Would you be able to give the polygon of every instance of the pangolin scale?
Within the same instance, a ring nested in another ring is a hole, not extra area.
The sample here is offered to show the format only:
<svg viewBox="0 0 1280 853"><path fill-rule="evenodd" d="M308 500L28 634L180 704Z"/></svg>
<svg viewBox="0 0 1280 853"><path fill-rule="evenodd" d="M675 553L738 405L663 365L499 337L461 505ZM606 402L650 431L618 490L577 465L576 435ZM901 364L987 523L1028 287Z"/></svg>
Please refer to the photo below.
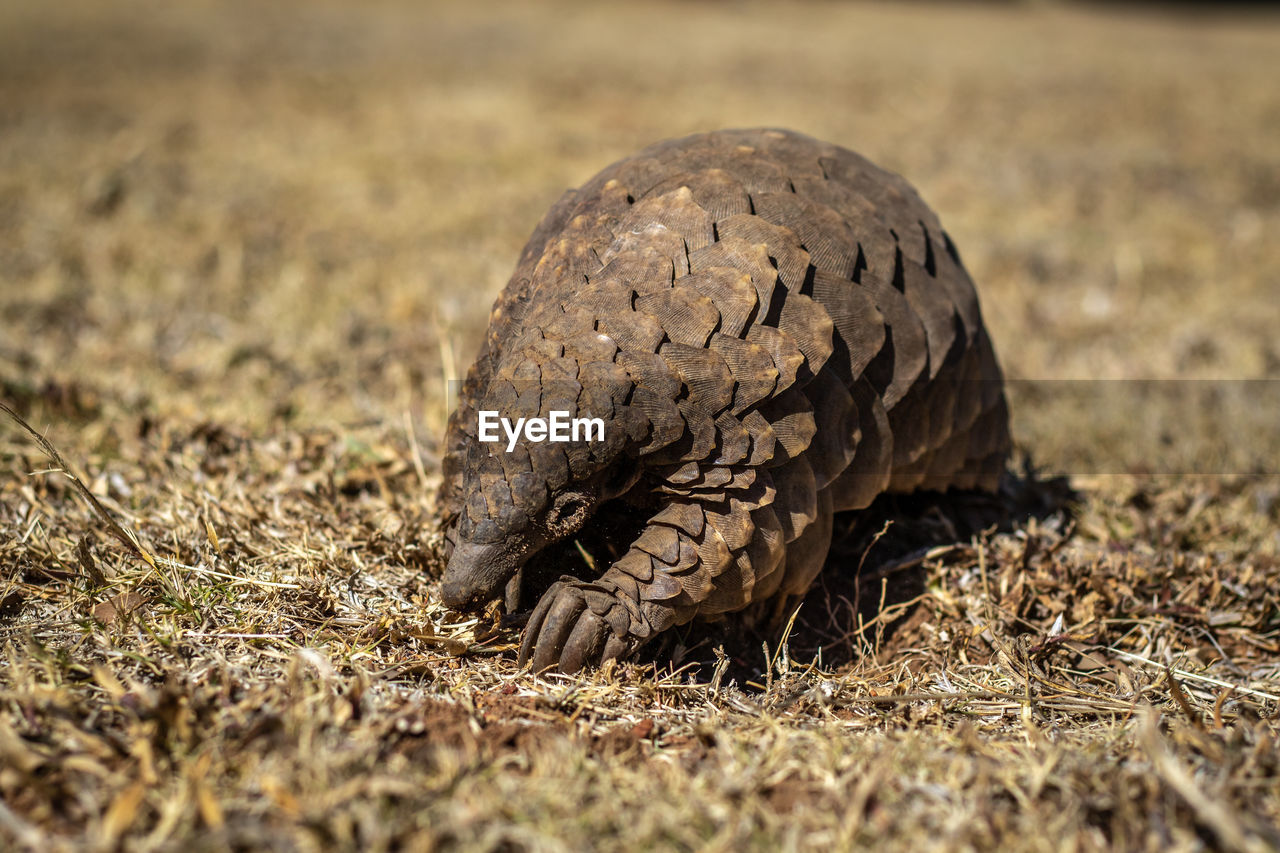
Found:
<svg viewBox="0 0 1280 853"><path fill-rule="evenodd" d="M566 672L631 654L657 633L693 620L742 611L760 613L808 589L828 556L834 512L866 508L879 493L995 487L1010 446L1001 375L972 284L948 235L910 185L849 150L789 131L754 129L714 132L658 143L604 170L580 188L566 193L538 225L491 314L487 338L465 381L448 427L440 501L449 557L441 597L452 607L480 604L506 592L509 608L518 606L523 567L532 555L584 527L605 501L621 501L648 517L638 536L595 579L562 578L543 593L525 628L520 659ZM509 418L549 417L554 411L604 420L604 435L570 441L479 441L479 412Z"/></svg>

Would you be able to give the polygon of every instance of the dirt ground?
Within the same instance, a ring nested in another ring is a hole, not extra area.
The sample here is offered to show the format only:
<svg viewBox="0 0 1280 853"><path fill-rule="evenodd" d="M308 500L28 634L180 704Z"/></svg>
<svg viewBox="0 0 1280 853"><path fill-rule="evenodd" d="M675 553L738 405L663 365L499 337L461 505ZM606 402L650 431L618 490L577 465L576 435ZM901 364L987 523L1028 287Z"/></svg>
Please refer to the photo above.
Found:
<svg viewBox="0 0 1280 853"><path fill-rule="evenodd" d="M0 400L42 432L136 545L124 545L29 434L0 416L0 846L22 849L891 849L1277 849L1280 832L1280 241L1280 13L1092 5L653 2L618 4L339 2L0 3ZM464 371L524 239L560 191L649 142L701 129L781 125L845 145L906 176L941 216L971 271L1007 374L1020 456L1005 497L1014 521L969 535L928 499L880 505L896 522L876 544L850 540L785 637L689 630L640 662L572 678L533 676L516 668L511 630L438 604L432 511L449 381Z"/></svg>

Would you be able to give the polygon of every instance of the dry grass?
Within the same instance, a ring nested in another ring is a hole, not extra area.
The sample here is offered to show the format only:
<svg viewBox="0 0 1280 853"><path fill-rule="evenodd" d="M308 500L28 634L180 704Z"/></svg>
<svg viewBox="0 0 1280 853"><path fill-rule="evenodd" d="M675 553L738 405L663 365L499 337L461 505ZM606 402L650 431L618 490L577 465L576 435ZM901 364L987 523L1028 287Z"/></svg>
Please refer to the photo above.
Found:
<svg viewBox="0 0 1280 853"><path fill-rule="evenodd" d="M1271 396L1279 370L1280 196L1280 18L1192 19L1052 7L672 4L424 7L391 1L367 5L59 4L0 6L0 398L45 434L151 561L123 546L21 428L0 429L0 846L117 848L824 849L873 844L893 849L1274 849L1280 842L1280 494ZM1014 414L1020 441L1050 473L1070 474L1078 499L1065 503L1053 483L1012 484L1008 503L1042 505L1011 529L956 536L956 517L910 502L886 507L898 521L870 550L861 582L835 582L807 604L788 637L739 637L686 633L649 661L572 679L530 677L514 667L511 631L443 610L433 596L432 493L448 378L466 361L524 235L561 189L644 143L699 128L758 124L787 125L847 144L908 175L945 219L981 287L985 311L1010 374L1025 379L1256 379L1230 413L1230 447L1203 449L1224 414L1201 398L1153 422L1033 386Z"/></svg>

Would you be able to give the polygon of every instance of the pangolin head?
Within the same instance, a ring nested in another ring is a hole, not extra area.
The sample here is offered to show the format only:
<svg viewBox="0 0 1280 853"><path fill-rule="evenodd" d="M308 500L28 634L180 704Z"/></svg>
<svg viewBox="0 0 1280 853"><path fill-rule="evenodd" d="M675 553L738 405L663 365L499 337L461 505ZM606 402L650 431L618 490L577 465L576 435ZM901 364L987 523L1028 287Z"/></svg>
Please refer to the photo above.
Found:
<svg viewBox="0 0 1280 853"><path fill-rule="evenodd" d="M503 425L496 427L497 441L472 441L468 449L463 481L463 500L452 553L444 576L441 594L445 605L459 607L485 602L506 593L509 608L515 605L519 591L519 571L535 553L581 529L603 501L616 497L635 485L640 472L626 452L626 439L610 432L621 428L608 417L614 407L590 396L576 380L541 381L500 378L491 383L477 409L477 424L482 413L491 412L491 422L504 420L514 427L520 418L547 417L551 411L566 412L568 420L603 416L605 438L581 428L575 440L570 428L570 441L530 441L524 432L512 443ZM507 370L500 373L519 375L524 371Z"/></svg>

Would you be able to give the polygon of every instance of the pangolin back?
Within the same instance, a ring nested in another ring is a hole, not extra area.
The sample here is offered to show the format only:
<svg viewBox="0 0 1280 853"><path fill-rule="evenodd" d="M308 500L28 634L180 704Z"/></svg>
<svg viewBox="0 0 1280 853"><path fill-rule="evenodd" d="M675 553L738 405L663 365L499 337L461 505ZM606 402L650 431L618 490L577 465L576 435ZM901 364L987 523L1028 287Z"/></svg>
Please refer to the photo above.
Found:
<svg viewBox="0 0 1280 853"><path fill-rule="evenodd" d="M613 469L632 471L627 485L650 498L649 522L627 550L593 581L563 580L544 593L526 628L522 657L569 672L586 663L628 655L654 634L697 617L713 617L807 590L827 557L834 512L864 508L882 491L995 487L1010 445L1000 370L981 318L976 293L952 242L932 212L905 181L845 149L785 130L758 129L714 132L658 143L610 167L560 199L535 230L491 315L486 341L464 384L447 433L441 504L453 555L446 573L445 600L457 607L508 582L533 550L585 521L579 517L528 543L509 542L576 481L599 483ZM477 442L477 412L486 406L510 415L545 415L557 406L606 416L608 441L599 447L525 443L514 449Z"/></svg>

